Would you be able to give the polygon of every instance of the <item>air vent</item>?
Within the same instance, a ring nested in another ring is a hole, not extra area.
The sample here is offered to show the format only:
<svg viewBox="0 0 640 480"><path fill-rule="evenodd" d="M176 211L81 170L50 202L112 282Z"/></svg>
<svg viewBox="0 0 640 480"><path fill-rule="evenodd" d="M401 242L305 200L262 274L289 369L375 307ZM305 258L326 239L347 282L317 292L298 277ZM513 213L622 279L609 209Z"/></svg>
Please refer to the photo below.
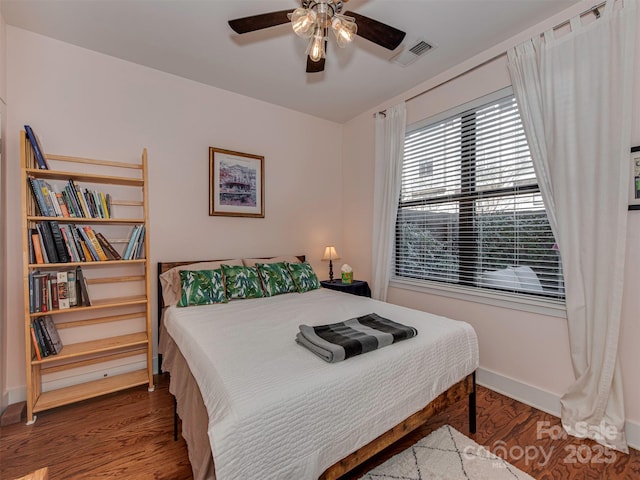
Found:
<svg viewBox="0 0 640 480"><path fill-rule="evenodd" d="M422 39L418 39L411 43L409 47L405 46L402 51L391 59L393 62L403 66L407 66L414 62L421 56L425 54L433 48L433 46Z"/></svg>

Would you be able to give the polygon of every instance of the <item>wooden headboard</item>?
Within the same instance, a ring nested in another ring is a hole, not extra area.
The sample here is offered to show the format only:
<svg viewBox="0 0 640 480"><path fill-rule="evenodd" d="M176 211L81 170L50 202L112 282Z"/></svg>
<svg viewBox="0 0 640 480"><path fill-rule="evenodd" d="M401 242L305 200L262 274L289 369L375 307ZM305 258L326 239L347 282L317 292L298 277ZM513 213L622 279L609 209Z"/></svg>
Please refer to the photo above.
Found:
<svg viewBox="0 0 640 480"><path fill-rule="evenodd" d="M165 306L163 297L162 288L160 281L160 275L175 267L204 262L222 262L230 260L228 259L220 259L216 260L193 260L185 261L163 262L157 262L157 304L158 310L157 315L158 339L161 333L162 314ZM160 372L162 372L161 368L162 362L162 355L158 353L158 368ZM306 257L305 255L295 255L301 262L305 261ZM254 257L261 259L268 260L276 257Z"/></svg>

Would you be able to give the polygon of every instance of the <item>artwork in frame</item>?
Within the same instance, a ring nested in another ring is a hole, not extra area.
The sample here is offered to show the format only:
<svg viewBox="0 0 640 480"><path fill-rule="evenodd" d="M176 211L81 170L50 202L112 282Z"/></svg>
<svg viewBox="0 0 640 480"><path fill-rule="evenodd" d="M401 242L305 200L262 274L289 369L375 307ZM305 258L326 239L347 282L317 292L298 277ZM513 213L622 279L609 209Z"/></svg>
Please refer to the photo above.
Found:
<svg viewBox="0 0 640 480"><path fill-rule="evenodd" d="M209 156L210 184L209 216L234 216L264 218L264 156L243 153L210 147Z"/></svg>
<svg viewBox="0 0 640 480"><path fill-rule="evenodd" d="M640 210L640 146L631 147L631 178L629 202L629 209Z"/></svg>

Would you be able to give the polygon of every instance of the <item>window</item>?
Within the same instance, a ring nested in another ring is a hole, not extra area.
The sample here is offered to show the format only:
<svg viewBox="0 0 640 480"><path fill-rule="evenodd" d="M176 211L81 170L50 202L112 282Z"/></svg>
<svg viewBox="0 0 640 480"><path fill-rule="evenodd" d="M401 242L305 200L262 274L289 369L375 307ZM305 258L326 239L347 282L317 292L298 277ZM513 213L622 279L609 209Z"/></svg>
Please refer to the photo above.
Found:
<svg viewBox="0 0 640 480"><path fill-rule="evenodd" d="M491 99L485 99L451 114L406 130L401 191L396 228L395 277L431 281L523 295L564 300L564 291L561 262L543 205L515 99L512 94L503 92Z"/></svg>

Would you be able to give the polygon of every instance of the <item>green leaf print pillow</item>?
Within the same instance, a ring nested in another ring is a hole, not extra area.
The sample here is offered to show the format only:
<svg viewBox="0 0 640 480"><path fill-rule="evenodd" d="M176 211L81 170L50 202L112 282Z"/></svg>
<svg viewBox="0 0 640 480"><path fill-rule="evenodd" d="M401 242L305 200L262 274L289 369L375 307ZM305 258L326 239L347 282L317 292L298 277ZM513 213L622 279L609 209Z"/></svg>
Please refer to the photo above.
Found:
<svg viewBox="0 0 640 480"><path fill-rule="evenodd" d="M228 299L256 298L264 296L257 269L256 267L240 266L230 266L223 263L222 268L225 277L226 293Z"/></svg>
<svg viewBox="0 0 640 480"><path fill-rule="evenodd" d="M256 264L263 284L266 296L273 296L297 291L296 286L284 262L279 263L266 264L260 263Z"/></svg>
<svg viewBox="0 0 640 480"><path fill-rule="evenodd" d="M181 284L181 296L177 304L178 307L182 307L194 305L207 305L227 302L221 269L213 270L196 270L198 271L185 270L179 271Z"/></svg>
<svg viewBox="0 0 640 480"><path fill-rule="evenodd" d="M290 272L298 291L301 293L320 288L320 284L316 274L311 266L307 261L302 263L285 263Z"/></svg>

